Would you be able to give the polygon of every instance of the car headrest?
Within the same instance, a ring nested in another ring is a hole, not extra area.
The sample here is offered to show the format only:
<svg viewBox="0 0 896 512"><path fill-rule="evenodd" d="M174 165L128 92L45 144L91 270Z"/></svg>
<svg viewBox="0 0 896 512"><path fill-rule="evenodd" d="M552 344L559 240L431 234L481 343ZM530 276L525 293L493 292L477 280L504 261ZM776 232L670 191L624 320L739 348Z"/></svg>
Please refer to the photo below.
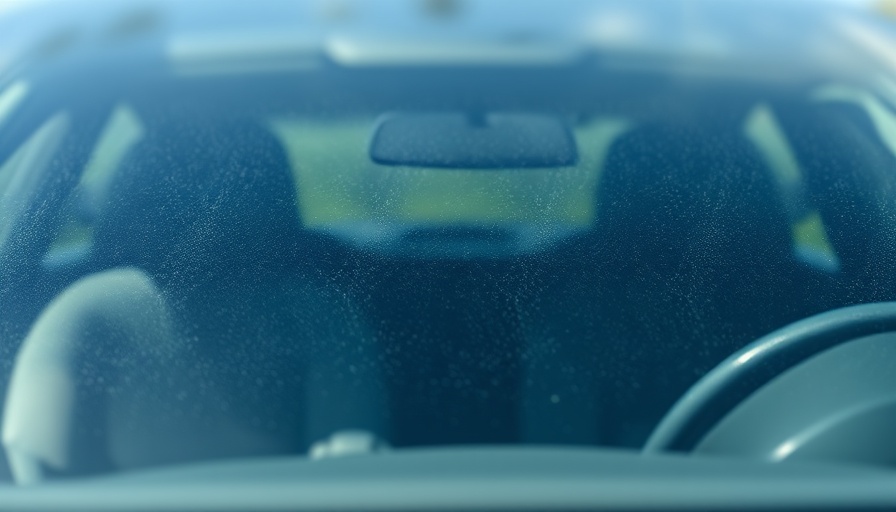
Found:
<svg viewBox="0 0 896 512"><path fill-rule="evenodd" d="M194 265L198 268L210 268L209 261L236 261L260 259L288 250L300 228L299 212L291 168L281 144L271 133L258 125L233 123L212 125L192 124L167 125L154 131L132 149L110 186L109 198L98 219L94 245L100 256L121 264L137 265L152 272L182 272Z"/></svg>
<svg viewBox="0 0 896 512"><path fill-rule="evenodd" d="M788 218L772 176L753 147L736 133L713 132L689 126L649 125L625 133L611 146L597 191L597 235L604 254L623 264L670 270L677 268L687 259L689 264L699 266L751 261L757 265L766 264L770 258L790 257L792 243Z"/></svg>

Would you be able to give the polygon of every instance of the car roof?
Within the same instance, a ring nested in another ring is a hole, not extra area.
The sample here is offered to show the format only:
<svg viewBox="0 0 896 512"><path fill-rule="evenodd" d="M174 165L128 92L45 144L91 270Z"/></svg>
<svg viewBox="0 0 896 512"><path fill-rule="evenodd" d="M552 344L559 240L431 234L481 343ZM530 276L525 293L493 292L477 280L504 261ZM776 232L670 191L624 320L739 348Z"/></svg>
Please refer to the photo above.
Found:
<svg viewBox="0 0 896 512"><path fill-rule="evenodd" d="M277 0L196 2L124 0L22 0L0 8L0 28L4 43L0 56L0 78L23 66L51 66L80 56L103 60L147 58L168 62L186 59L218 59L235 55L246 58L275 53L288 56L321 55L341 66L419 64L564 63L589 53L609 62L618 59L626 65L651 66L660 61L756 75L762 72L777 77L802 73L841 75L893 70L896 39L890 20L869 10L832 2L797 0L564 0L541 1L501 0Z"/></svg>

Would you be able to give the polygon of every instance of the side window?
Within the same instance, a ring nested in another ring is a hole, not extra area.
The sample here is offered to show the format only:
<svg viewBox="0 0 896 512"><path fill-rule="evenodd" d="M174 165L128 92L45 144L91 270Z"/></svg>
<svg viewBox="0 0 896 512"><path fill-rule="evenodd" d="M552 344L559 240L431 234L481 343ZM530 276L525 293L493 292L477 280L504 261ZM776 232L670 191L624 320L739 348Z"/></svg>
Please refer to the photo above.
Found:
<svg viewBox="0 0 896 512"><path fill-rule="evenodd" d="M791 219L794 253L808 264L830 271L836 271L839 266L836 254L830 242L819 212L809 205L804 192L804 176L793 151L771 108L766 105L760 104L753 109L745 122L744 131L760 152L772 172Z"/></svg>
<svg viewBox="0 0 896 512"><path fill-rule="evenodd" d="M5 123L18 108L29 93L29 87L26 82L20 81L12 84L0 92L0 129Z"/></svg>
<svg viewBox="0 0 896 512"><path fill-rule="evenodd" d="M48 264L59 263L70 258L86 254L93 242L95 220L100 213L105 202L111 181L128 151L143 137L144 129L142 124L134 111L128 105L119 105L109 117L93 150L79 182L69 198L64 210L58 233L48 255Z"/></svg>
<svg viewBox="0 0 896 512"><path fill-rule="evenodd" d="M59 113L48 120L38 129L0 165L0 247L6 243L14 225L30 204L40 180L53 158L69 128L69 116L65 113Z"/></svg>
<svg viewBox="0 0 896 512"><path fill-rule="evenodd" d="M819 88L813 94L813 100L824 102L843 102L852 104L861 108L868 117L881 140L894 156L896 156L896 115L893 110L896 100L896 85L886 81L882 81L879 91L886 102L876 95L868 91L849 86L831 85Z"/></svg>

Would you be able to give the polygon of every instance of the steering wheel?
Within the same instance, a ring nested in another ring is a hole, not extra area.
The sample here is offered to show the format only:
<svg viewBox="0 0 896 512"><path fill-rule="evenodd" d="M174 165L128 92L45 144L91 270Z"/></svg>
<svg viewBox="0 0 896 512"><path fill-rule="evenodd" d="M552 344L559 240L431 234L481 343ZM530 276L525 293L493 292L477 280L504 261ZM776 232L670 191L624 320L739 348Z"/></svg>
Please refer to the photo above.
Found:
<svg viewBox="0 0 896 512"><path fill-rule="evenodd" d="M887 333L896 334L896 301L854 306L833 310L798 321L759 339L728 358L701 379L677 402L656 427L643 449L644 453L696 451L700 444L733 411L775 380L778 387L787 386L779 376L799 366L805 366L810 359L830 349L872 336ZM887 409L887 421L892 423L892 411L896 411L896 376L880 392L874 409L876 428L880 428L881 406ZM752 425L756 424L756 418L770 419L780 414L783 401L779 399L775 408L766 405L761 415L753 414ZM831 373L830 365L822 369L816 367L812 383L823 383ZM792 401L797 394L793 385L778 395ZM825 400L831 401L828 395L808 396L818 404L825 404ZM894 347L892 339L878 340L879 347ZM848 418L851 432L856 432L854 414ZM869 354L863 352L865 360L882 357L877 353ZM739 434L759 430L738 426ZM859 401L865 400L869 386L865 386ZM860 376L863 369L857 368L849 370ZM879 395L887 397L885 404L880 405ZM870 418L865 407L862 411L863 418ZM802 390L810 388L804 382L798 388ZM817 422L809 427L820 432ZM885 363L891 368L894 363L888 358ZM838 358L828 358L836 362Z"/></svg>

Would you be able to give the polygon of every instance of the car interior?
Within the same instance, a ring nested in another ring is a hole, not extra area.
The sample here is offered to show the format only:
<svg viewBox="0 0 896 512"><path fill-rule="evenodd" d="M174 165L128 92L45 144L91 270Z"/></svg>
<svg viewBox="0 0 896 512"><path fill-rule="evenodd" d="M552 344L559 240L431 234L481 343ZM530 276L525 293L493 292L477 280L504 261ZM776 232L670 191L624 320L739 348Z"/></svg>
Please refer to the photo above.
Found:
<svg viewBox="0 0 896 512"><path fill-rule="evenodd" d="M72 157L45 166L63 178L39 180L24 218L52 233L31 238L14 230L2 243L3 297L15 297L19 308L3 317L2 349L9 357L2 429L7 460L15 481L30 482L210 459L307 453L338 432L365 431L382 447L525 444L606 446L763 458L793 436L829 419L831 409L805 411L787 401L867 359L886 362L887 321L836 338L843 352L799 351L732 405L714 409L713 422L680 426L675 418L697 414L681 398L722 392L705 382L777 329L838 308L893 300L896 287L896 181L891 178L894 157L867 113L853 103L808 100L804 90L772 93L761 89L732 98L723 111L711 100L686 116L676 116L676 98L635 108L625 129L612 137L594 172L587 224L562 226L528 221L439 222L438 216L413 222L385 214L363 223L310 224L302 215L302 155L291 155L268 115L282 107L280 95L265 105L212 114L183 101L164 107L168 98L126 97L143 124L141 135L125 149L91 204L80 185L90 158L114 105L70 116L88 127L66 133L56 151ZM430 172L503 173L504 179L561 179L567 167L594 165L575 136L572 150L557 136L532 145L537 164L527 170L525 154L510 164L484 159L476 149L446 158L428 142L354 148L391 173L386 189L423 166ZM808 438L861 438L890 420L885 370L842 377L867 383L829 408L866 407L841 428L816 429ZM745 118L761 102L769 103L799 167L798 186L787 189L770 156L744 131ZM513 136L566 126L573 133L590 118L625 112L628 102L610 103L575 113L542 105L508 123ZM373 139L381 115L398 110L425 111L431 98L403 106L395 89L366 97L367 134ZM865 444L844 455L818 440L805 457L890 464L896 457L870 456ZM797 227L805 218L820 218L823 249L800 247ZM59 239L72 217L85 227L81 245L60 248ZM170 88L201 105L192 84ZM438 116L406 123L422 134L421 123L443 122ZM389 203L374 195L373 208L388 212ZM562 121L542 124L545 110ZM766 422L780 426L776 431L754 428ZM552 150L564 156L550 165Z"/></svg>

